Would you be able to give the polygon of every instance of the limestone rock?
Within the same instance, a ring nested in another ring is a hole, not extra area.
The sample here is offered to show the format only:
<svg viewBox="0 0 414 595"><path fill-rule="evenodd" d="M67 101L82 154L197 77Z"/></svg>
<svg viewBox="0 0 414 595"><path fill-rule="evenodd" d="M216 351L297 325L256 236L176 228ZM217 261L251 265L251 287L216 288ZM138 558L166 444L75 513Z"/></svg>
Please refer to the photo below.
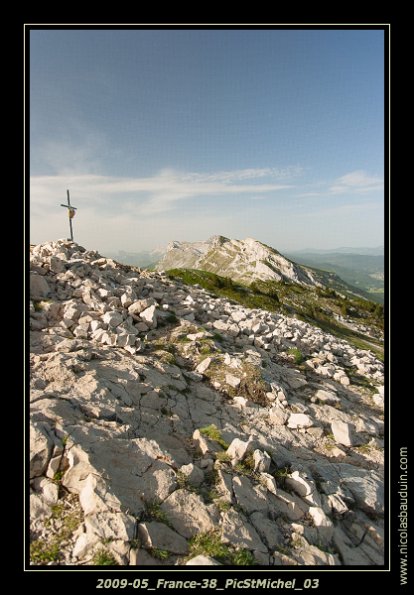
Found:
<svg viewBox="0 0 414 595"><path fill-rule="evenodd" d="M270 550L275 550L279 546L283 544L284 539L282 534L276 523L267 518L266 516L259 512L256 512L250 515L250 520L257 531L260 537Z"/></svg>
<svg viewBox="0 0 414 595"><path fill-rule="evenodd" d="M201 555L199 555L193 558L192 558L186 562L187 567L188 566L216 566L221 565L218 561L213 558L209 556Z"/></svg>
<svg viewBox="0 0 414 595"><path fill-rule="evenodd" d="M145 323L150 328L156 328L157 324L157 317L156 306L152 305L140 313L140 317Z"/></svg>
<svg viewBox="0 0 414 595"><path fill-rule="evenodd" d="M134 539L135 527L135 518L122 513L99 512L85 517L85 527L103 539L119 539L127 541Z"/></svg>
<svg viewBox="0 0 414 595"><path fill-rule="evenodd" d="M233 491L237 502L240 507L249 514L250 514L256 511L268 511L268 504L265 491L261 486L253 486L249 479L243 476L235 476L233 479Z"/></svg>
<svg viewBox="0 0 414 595"><path fill-rule="evenodd" d="M32 478L41 475L46 471L52 452L54 441L50 434L50 429L45 423L39 422L34 422L30 424L30 477Z"/></svg>
<svg viewBox="0 0 414 595"><path fill-rule="evenodd" d="M156 548L178 554L186 554L188 551L188 543L183 537L171 529L166 525L162 523L153 521L154 522L141 523L138 527L138 536L144 548Z"/></svg>
<svg viewBox="0 0 414 595"><path fill-rule="evenodd" d="M229 385L234 388L238 388L240 384L241 380L237 377L231 374L226 374L225 379L226 383Z"/></svg>
<svg viewBox="0 0 414 595"><path fill-rule="evenodd" d="M258 449L253 452L254 470L256 471L263 472L267 472L269 469L271 461L271 458L269 454Z"/></svg>
<svg viewBox="0 0 414 595"><path fill-rule="evenodd" d="M243 441L237 438L234 439L230 444L226 452L232 460L232 465L234 466L244 458L248 454L253 451L255 447L255 443L253 438L250 435L248 441Z"/></svg>
<svg viewBox="0 0 414 595"><path fill-rule="evenodd" d="M332 432L334 436L336 442L345 446L353 446L355 442L354 439L352 425L338 420L331 423Z"/></svg>
<svg viewBox="0 0 414 595"><path fill-rule="evenodd" d="M254 528L247 520L245 516L233 510L224 513L222 525L222 539L224 543L228 543L238 548L245 548L251 550L257 550L267 554L267 549Z"/></svg>
<svg viewBox="0 0 414 595"><path fill-rule="evenodd" d="M313 426L313 421L308 415L301 413L292 413L289 418L288 423L288 427L294 429L303 428L307 428Z"/></svg>
<svg viewBox="0 0 414 595"><path fill-rule="evenodd" d="M211 357L207 357L196 367L196 371L200 374L204 374L207 369L208 369L212 362L213 361Z"/></svg>
<svg viewBox="0 0 414 595"><path fill-rule="evenodd" d="M175 530L181 535L186 538L190 538L197 534L214 530L216 520L199 496L182 489L178 489L165 500L161 506Z"/></svg>
<svg viewBox="0 0 414 595"><path fill-rule="evenodd" d="M203 471L193 464L191 463L187 465L184 465L180 468L180 472L186 476L189 483L194 486L200 486L203 482L205 478Z"/></svg>

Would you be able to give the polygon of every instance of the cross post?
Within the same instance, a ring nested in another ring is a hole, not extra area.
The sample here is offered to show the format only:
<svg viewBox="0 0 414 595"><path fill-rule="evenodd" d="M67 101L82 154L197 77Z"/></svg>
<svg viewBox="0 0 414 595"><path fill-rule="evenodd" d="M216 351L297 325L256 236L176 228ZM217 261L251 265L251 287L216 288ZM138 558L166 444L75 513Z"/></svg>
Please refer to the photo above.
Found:
<svg viewBox="0 0 414 595"><path fill-rule="evenodd" d="M73 243L74 240L73 235L73 231L72 220L74 216L77 209L77 208L71 205L70 201L70 197L69 190L67 190L67 204L61 204L60 206L64 207L68 209L69 224L70 230L70 238Z"/></svg>

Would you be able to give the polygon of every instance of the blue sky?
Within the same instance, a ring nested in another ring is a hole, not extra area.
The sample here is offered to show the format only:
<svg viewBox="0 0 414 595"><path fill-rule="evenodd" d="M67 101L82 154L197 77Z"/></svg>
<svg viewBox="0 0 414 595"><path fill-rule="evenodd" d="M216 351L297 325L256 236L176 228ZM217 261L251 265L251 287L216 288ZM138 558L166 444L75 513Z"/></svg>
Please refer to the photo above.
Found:
<svg viewBox="0 0 414 595"><path fill-rule="evenodd" d="M30 34L30 63L31 241L37 243L68 236L67 217L59 204L65 201L67 187L78 210L74 223L76 241L87 247L104 251L153 249L174 240L200 240L216 234L237 238L254 237L283 251L307 248L333 248L341 246L375 246L383 243L384 84L383 31L370 30L91 30L33 30Z"/></svg>

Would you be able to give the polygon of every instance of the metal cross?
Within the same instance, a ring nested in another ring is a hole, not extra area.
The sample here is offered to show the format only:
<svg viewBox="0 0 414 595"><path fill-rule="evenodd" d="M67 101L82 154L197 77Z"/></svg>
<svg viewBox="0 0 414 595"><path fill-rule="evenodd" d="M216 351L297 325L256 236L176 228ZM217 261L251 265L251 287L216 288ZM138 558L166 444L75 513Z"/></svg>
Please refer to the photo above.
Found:
<svg viewBox="0 0 414 595"><path fill-rule="evenodd" d="M77 208L71 205L70 202L70 197L69 190L67 190L67 204L61 204L60 206L64 207L68 209L69 222L70 230L70 237L71 241L74 241L73 234L72 220L74 216L77 209Z"/></svg>

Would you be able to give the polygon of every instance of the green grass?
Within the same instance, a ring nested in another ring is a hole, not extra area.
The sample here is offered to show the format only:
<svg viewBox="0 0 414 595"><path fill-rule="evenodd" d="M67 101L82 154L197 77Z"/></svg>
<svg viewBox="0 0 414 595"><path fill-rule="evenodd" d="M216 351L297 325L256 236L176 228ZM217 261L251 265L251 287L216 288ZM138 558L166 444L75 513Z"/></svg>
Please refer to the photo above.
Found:
<svg viewBox="0 0 414 595"><path fill-rule="evenodd" d="M288 350L288 354L293 356L294 360L296 364L301 364L304 360L303 354L302 353L299 349L295 347L296 348L289 348Z"/></svg>
<svg viewBox="0 0 414 595"><path fill-rule="evenodd" d="M259 479L259 474L254 471L254 462L253 455L254 454L250 453L241 461L235 465L234 469L238 474L243 475L250 477L254 479Z"/></svg>
<svg viewBox="0 0 414 595"><path fill-rule="evenodd" d="M221 433L217 426L213 424L209 425L199 429L200 433L206 436L220 445L224 450L228 450L229 445L223 438Z"/></svg>
<svg viewBox="0 0 414 595"><path fill-rule="evenodd" d="M157 521L165 524L171 527L171 524L165 512L161 508L160 502L155 501L145 501L145 510L142 516L141 520L150 522L151 521Z"/></svg>
<svg viewBox="0 0 414 595"><path fill-rule="evenodd" d="M285 467L278 468L273 474L274 477L276 481L277 486L281 487L283 490L286 486L286 479L290 476L292 472L289 466L283 466Z"/></svg>
<svg viewBox="0 0 414 595"><path fill-rule="evenodd" d="M41 301L35 301L34 299L33 304L35 312L39 312L43 311L44 307Z"/></svg>
<svg viewBox="0 0 414 595"><path fill-rule="evenodd" d="M249 550L237 550L222 542L219 534L216 530L212 532L202 533L197 535L190 540L189 545L190 549L189 554L189 558L201 555L209 556L215 559L219 562L225 565L235 565L240 566L255 565L255 559Z"/></svg>
<svg viewBox="0 0 414 595"><path fill-rule="evenodd" d="M229 462L231 461L231 457L224 451L220 452L219 451L216 455L216 459L221 462Z"/></svg>
<svg viewBox="0 0 414 595"><path fill-rule="evenodd" d="M291 316L295 316L340 338L349 341L356 347L360 346L365 349L370 349L377 357L381 358L383 353L381 340L371 340L367 341L365 336L348 328L334 319L334 315L345 313L352 321L362 323L379 332L383 329L383 307L379 304L352 294L350 289L345 285L339 289L334 287L321 288L313 287L306 287L293 283L270 281L254 281L249 287L213 273L192 269L170 269L166 274L173 279L178 279L189 285L198 284L214 295L226 298L250 308L258 308L274 312L281 312ZM324 281L329 282L330 277Z"/></svg>
<svg viewBox="0 0 414 595"><path fill-rule="evenodd" d="M65 506L63 502L58 502L51 507L51 517L45 521L45 526L50 527L52 519L60 521L60 526L58 531L50 537L48 541L44 539L39 539L35 540L30 543L30 560L32 564L39 565L45 565L51 562L56 562L62 558L61 552L62 544L70 538L81 522L81 512L78 510L69 510Z"/></svg>
<svg viewBox="0 0 414 595"><path fill-rule="evenodd" d="M94 566L118 566L117 562L112 554L103 548L98 551L95 554L92 561Z"/></svg>
<svg viewBox="0 0 414 595"><path fill-rule="evenodd" d="M31 564L38 565L44 565L50 562L54 562L59 560L60 556L60 547L59 543L55 542L50 544L45 541L46 540L38 539L30 542L30 560Z"/></svg>
<svg viewBox="0 0 414 595"><path fill-rule="evenodd" d="M152 548L148 550L151 556L156 559L161 560L167 560L170 556L170 552L167 550L165 550L157 548Z"/></svg>

